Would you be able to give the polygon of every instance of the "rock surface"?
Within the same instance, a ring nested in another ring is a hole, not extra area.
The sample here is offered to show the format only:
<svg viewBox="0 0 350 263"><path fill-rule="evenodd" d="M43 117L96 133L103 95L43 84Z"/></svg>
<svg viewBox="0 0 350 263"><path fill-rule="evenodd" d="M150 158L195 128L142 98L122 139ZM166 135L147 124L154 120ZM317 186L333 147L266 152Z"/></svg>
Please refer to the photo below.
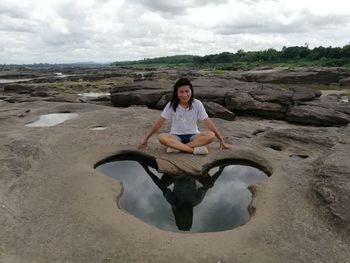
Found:
<svg viewBox="0 0 350 263"><path fill-rule="evenodd" d="M328 110L321 109L315 116L315 110L317 106L323 107L319 99L322 93L318 90L302 87L294 87L287 89L283 89L275 86L244 82L232 79L227 79L207 78L202 76L193 79L194 91L195 97L201 100L213 102L224 107L229 111L239 115L249 115L262 117L272 119L281 119L290 122L308 125L331 126L341 126L350 123L350 116L347 110L341 110L337 103L333 101L327 101ZM115 86L110 89L112 105L119 107L127 107L131 105L144 105L152 108L163 109L166 104L170 100L172 93L172 86L173 81L141 81L135 82L131 85L123 85ZM312 101L314 107L303 107L299 108L295 105ZM212 112L211 116L221 118L219 112L217 115ZM297 109L301 109L301 113L298 113ZM344 107L350 109L348 105ZM317 117L317 121L312 120Z"/></svg>
<svg viewBox="0 0 350 263"><path fill-rule="evenodd" d="M261 70L253 70L247 71L237 75L237 79L251 82L270 83L291 83L296 84L315 83L326 84L337 83L345 79L350 77L350 70L347 68L319 68L312 67L308 68L296 68L292 69L286 68L280 68Z"/></svg>
<svg viewBox="0 0 350 263"><path fill-rule="evenodd" d="M99 161L125 151L138 151L134 145L140 142L159 115L159 111L140 107L116 108L84 103L50 102L39 99L35 100L11 103L0 101L1 150L0 159L0 262L180 262L281 262L281 258L286 262L348 262L350 255L350 216L349 212L350 182L348 155L350 151L350 127L324 127L298 126L280 121L237 116L234 121L213 119L226 141L233 146L231 150L219 151L217 140L209 146L209 156L195 156L188 154L166 154L164 148L156 142L156 135L149 140L150 150L140 151L156 159L161 170L177 173L190 173L200 175L202 169L212 162L224 159L239 159L254 162L273 174L269 178L251 187L254 197L251 206L255 212L247 224L229 231L213 233L188 234L163 231L148 225L118 208L117 201L123 190L118 182L96 171L93 167ZM29 128L24 125L34 120L40 115L55 112L76 112L80 117L49 128ZM88 128L102 125L107 130L95 131ZM170 130L168 121L160 132ZM293 155L308 156L303 159L293 159Z"/></svg>
<svg viewBox="0 0 350 263"><path fill-rule="evenodd" d="M305 105L296 106L290 107L286 114L286 120L290 122L310 124L321 126L343 125L347 125L349 122L349 115L336 111L330 108L326 108L317 106Z"/></svg>
<svg viewBox="0 0 350 263"><path fill-rule="evenodd" d="M235 118L236 117L234 113L228 110L224 107L219 104L212 102L203 102L203 104L205 108L207 113L208 113L209 117L213 117L220 118L226 120L233 121Z"/></svg>
<svg viewBox="0 0 350 263"><path fill-rule="evenodd" d="M219 104L227 110L222 108L218 111L211 111L211 116L220 118L224 116L227 120L227 113L232 112L230 119L235 115L251 115L271 119L284 120L305 125L336 126L346 125L349 121L349 104L340 105L337 101L321 101L321 91L306 86L309 84L336 84L346 88L346 81L350 75L350 70L345 68L307 68L287 69L287 68L244 71L229 71L221 75L209 74L204 71L185 70L181 71L148 69L143 71L128 69L108 68L104 69L64 69L57 73L50 69L39 71L11 71L6 73L2 72L2 77L23 77L23 73L35 78L27 82L0 84L0 89L3 93L4 99L9 102L37 100L57 101L96 103L107 104L106 100L100 100L77 97L72 95L66 96L67 90L71 93L85 89L89 90L98 88L109 89L112 104L117 107L128 107L134 105L146 106L150 108L162 109L171 98L172 86L177 78L183 76L189 77L193 82L195 90L195 97L203 101ZM282 88L278 85L273 83L283 83L294 84L288 88ZM327 108L327 110L321 109L316 115L317 107ZM297 107L300 105L309 105L314 107ZM297 110L302 108L302 113ZM34 98L29 99L28 95Z"/></svg>

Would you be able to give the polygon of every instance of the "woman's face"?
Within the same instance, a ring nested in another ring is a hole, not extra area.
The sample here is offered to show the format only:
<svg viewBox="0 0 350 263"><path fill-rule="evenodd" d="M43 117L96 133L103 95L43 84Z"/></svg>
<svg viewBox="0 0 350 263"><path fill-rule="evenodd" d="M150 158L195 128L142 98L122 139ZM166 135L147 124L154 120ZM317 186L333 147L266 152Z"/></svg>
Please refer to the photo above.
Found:
<svg viewBox="0 0 350 263"><path fill-rule="evenodd" d="M191 97L192 92L189 85L185 85L187 86L182 86L178 88L177 93L178 97L180 101L180 103L185 104L187 104L189 101Z"/></svg>

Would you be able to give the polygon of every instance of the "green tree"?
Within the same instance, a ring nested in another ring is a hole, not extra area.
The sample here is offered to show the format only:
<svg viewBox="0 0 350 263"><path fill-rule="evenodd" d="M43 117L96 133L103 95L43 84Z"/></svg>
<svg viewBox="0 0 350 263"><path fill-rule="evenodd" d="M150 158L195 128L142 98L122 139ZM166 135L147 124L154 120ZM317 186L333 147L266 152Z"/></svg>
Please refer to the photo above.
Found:
<svg viewBox="0 0 350 263"><path fill-rule="evenodd" d="M346 58L350 59L350 44L346 45L342 48L343 57Z"/></svg>

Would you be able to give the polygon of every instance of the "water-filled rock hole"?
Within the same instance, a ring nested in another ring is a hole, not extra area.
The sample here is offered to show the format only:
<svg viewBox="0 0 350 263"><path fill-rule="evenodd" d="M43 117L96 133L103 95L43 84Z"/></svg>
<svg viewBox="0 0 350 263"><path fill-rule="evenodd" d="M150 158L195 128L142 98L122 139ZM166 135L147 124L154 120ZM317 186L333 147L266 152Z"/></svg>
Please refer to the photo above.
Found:
<svg viewBox="0 0 350 263"><path fill-rule="evenodd" d="M308 158L310 156L303 154L293 154L289 156L294 160L299 160Z"/></svg>
<svg viewBox="0 0 350 263"><path fill-rule="evenodd" d="M107 128L107 127L96 125L98 126L94 126L89 128L90 130L99 131L106 130Z"/></svg>
<svg viewBox="0 0 350 263"><path fill-rule="evenodd" d="M282 151L282 149L283 149L281 145L275 144L266 144L265 147L269 149L271 149L277 151Z"/></svg>
<svg viewBox="0 0 350 263"><path fill-rule="evenodd" d="M38 120L35 121L27 124L24 126L31 127L49 127L57 125L66 121L69 120L77 118L79 116L77 113L65 112L59 112L61 113L56 113L40 115Z"/></svg>
<svg viewBox="0 0 350 263"><path fill-rule="evenodd" d="M157 164L153 157L127 153L101 161L94 166L97 170L117 180L122 183L123 190L117 201L119 208L135 216L148 224L164 230L179 232L183 231L194 232L214 232L232 229L244 224L250 219L250 207L253 195L247 187L261 180L266 179L268 175L255 165L248 162L229 160L219 161L204 170L202 176L180 176L158 173Z"/></svg>
<svg viewBox="0 0 350 263"><path fill-rule="evenodd" d="M77 95L84 97L93 98L97 98L103 96L109 96L110 94L110 93L94 92L88 92L86 93L80 93Z"/></svg>

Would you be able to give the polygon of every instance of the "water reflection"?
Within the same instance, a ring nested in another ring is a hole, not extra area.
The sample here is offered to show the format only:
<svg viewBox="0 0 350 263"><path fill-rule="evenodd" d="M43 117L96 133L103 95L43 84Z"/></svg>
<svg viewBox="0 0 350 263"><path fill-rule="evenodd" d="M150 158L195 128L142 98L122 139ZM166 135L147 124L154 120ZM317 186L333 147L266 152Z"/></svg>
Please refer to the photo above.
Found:
<svg viewBox="0 0 350 263"><path fill-rule="evenodd" d="M74 119L78 117L78 114L76 113L52 113L54 114L50 114L40 115L39 120L36 121L25 125L25 126L30 127L49 127L57 125L71 119Z"/></svg>
<svg viewBox="0 0 350 263"><path fill-rule="evenodd" d="M173 231L210 232L232 229L247 222L250 217L248 206L251 201L251 192L246 188L251 184L267 177L265 173L253 167L241 165L221 165L208 171L205 177L196 177L188 176L176 177L166 174L161 174L144 162L128 161L107 162L97 167L98 170L122 182L124 189L123 194L119 200L119 206L144 221L161 229Z"/></svg>
<svg viewBox="0 0 350 263"><path fill-rule="evenodd" d="M197 186L195 177L189 176L184 176L180 178L175 178L174 176L167 174L162 175L160 179L153 173L152 173L147 165L142 165L147 173L162 192L165 198L171 206L175 219L175 223L179 230L187 231L191 229L193 221L193 208L201 203L208 189L212 187L219 176L222 172L224 168L222 165L219 169L213 176L201 177L197 178L197 181L203 185ZM172 190L168 187L172 185Z"/></svg>

